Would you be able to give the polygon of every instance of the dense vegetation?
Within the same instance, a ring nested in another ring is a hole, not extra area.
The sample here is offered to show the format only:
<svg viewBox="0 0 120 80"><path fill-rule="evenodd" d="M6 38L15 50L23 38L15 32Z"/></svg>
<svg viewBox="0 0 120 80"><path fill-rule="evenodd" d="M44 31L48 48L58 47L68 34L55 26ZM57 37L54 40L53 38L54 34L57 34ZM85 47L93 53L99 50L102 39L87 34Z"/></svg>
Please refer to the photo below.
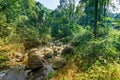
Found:
<svg viewBox="0 0 120 80"><path fill-rule="evenodd" d="M40 45L45 45L52 41L59 40L63 43L66 44L71 44L74 48L74 52L71 54L64 55L64 57L68 59L67 65L64 67L58 70L57 73L50 73L49 77L53 80L120 80L120 27L119 29L120 25L119 17L120 19L120 14L114 14L108 11L108 6L111 1L111 0L77 0L60 0L60 5L54 10L47 9L47 8L43 6L40 2L37 2L33 0L0 0L0 69L6 68L10 66L9 62L14 55L12 54L17 51L24 53L28 51L30 49L36 47Z"/></svg>

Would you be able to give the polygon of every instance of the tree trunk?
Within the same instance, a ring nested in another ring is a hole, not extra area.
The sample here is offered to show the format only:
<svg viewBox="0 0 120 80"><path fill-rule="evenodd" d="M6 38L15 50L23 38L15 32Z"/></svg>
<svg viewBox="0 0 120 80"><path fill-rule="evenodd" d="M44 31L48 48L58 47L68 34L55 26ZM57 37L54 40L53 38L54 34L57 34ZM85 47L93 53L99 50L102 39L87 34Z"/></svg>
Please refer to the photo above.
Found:
<svg viewBox="0 0 120 80"><path fill-rule="evenodd" d="M104 14L103 14L105 18L106 16L106 3L105 1L103 8L104 6Z"/></svg>
<svg viewBox="0 0 120 80"><path fill-rule="evenodd" d="M98 0L95 0L95 8L94 21L94 30L93 28L94 38L98 37L97 36L97 32L98 28L97 24L98 20Z"/></svg>

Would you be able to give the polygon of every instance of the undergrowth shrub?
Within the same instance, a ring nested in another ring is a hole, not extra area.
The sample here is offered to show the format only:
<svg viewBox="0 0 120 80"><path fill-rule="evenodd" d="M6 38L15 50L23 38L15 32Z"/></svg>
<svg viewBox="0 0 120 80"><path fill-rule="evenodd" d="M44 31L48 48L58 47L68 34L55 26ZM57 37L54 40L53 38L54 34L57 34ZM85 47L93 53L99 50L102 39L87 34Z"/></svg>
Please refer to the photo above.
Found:
<svg viewBox="0 0 120 80"><path fill-rule="evenodd" d="M65 43L66 42L72 41L71 40L75 34L77 35L80 31L81 33L81 28L83 27L75 23L72 24L68 23L69 24L64 24L56 25L52 26L51 30L52 29L51 31L52 37L56 38L54 39L59 39L64 38L65 39Z"/></svg>
<svg viewBox="0 0 120 80"><path fill-rule="evenodd" d="M103 64L104 65L109 63L113 63L115 60L118 64L120 61L120 54L119 50L120 40L120 31L118 31L112 28L109 28L110 31L109 31L108 35L104 37L100 37L96 39L94 39L92 34L89 30L85 30L83 33L83 34L78 33L80 34L76 36L78 37L75 37L75 39L73 39L72 43L75 48L75 55L76 53L75 63L84 71L88 70L97 60Z"/></svg>
<svg viewBox="0 0 120 80"><path fill-rule="evenodd" d="M99 67L97 64L93 64L91 68L87 69L89 70L85 72L82 72L78 73L76 78L73 80L119 80L120 78L120 74L119 69L120 71L120 65L115 63L113 64L107 64L106 66L102 66L100 63Z"/></svg>
<svg viewBox="0 0 120 80"><path fill-rule="evenodd" d="M0 51L0 70L4 69L8 67L8 64L7 66L9 59L7 57L7 52L3 51Z"/></svg>

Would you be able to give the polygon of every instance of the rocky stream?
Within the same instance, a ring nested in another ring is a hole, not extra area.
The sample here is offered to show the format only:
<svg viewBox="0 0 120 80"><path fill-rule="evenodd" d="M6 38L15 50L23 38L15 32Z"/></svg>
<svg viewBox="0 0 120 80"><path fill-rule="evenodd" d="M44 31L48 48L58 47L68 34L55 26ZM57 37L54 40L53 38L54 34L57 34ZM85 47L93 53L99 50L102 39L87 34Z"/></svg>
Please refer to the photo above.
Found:
<svg viewBox="0 0 120 80"><path fill-rule="evenodd" d="M63 45L63 44L59 42L60 43L54 44L56 43L50 43L49 45L42 47L44 46L40 46L36 48L33 48L29 50L24 54L17 52L16 54L16 58L14 58L10 61L11 63L9 64L17 63L19 63L15 65L6 70L1 71L0 74L0 80L50 80L49 78L49 74L52 72L53 73L57 72L55 71L63 67L67 64L67 60L61 55L63 54L67 54L73 52L73 47L72 47L69 45Z"/></svg>

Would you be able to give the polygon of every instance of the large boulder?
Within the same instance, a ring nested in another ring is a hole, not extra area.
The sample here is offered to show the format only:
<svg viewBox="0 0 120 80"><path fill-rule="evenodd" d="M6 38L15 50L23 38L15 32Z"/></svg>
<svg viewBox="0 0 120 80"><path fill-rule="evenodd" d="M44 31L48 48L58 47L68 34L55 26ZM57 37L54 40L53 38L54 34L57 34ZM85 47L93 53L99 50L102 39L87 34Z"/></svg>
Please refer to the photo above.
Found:
<svg viewBox="0 0 120 80"><path fill-rule="evenodd" d="M60 59L56 59L54 60L52 65L53 69L59 69L65 66L67 63L66 59L62 58L58 58Z"/></svg>
<svg viewBox="0 0 120 80"><path fill-rule="evenodd" d="M63 49L62 54L62 55L69 54L74 52L74 48L70 46L67 46Z"/></svg>
<svg viewBox="0 0 120 80"><path fill-rule="evenodd" d="M39 53L36 53L36 50L31 50L28 55L28 67L33 70L35 69L39 69L43 68L45 64L45 60L41 57Z"/></svg>

